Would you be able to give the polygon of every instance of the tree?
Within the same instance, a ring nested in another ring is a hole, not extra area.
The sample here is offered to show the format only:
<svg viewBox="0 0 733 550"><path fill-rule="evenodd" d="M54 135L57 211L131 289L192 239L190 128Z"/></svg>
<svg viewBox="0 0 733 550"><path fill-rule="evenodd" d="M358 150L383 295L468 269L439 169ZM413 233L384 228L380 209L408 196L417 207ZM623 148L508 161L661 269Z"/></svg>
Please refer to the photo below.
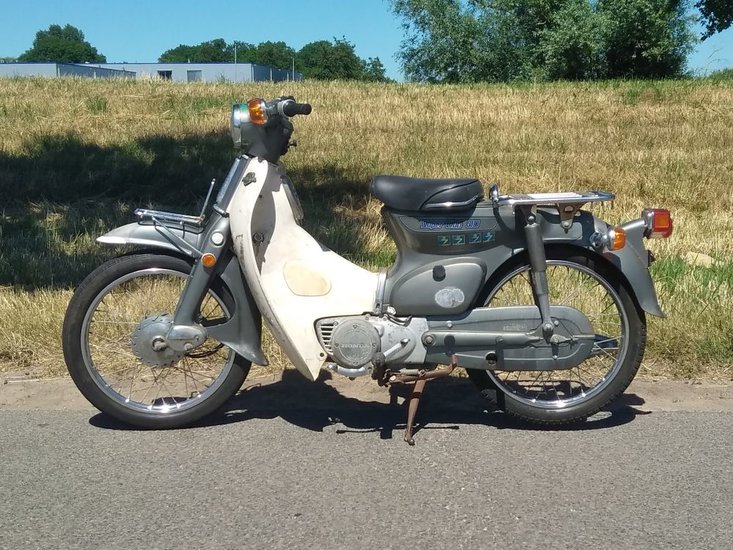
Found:
<svg viewBox="0 0 733 550"><path fill-rule="evenodd" d="M693 38L688 29L689 21L683 5L690 0L391 0L394 12L403 18L406 37L399 54L405 74L409 79L432 82L507 81L533 79L570 79L603 78L609 76L664 77L680 75Z"/></svg>
<svg viewBox="0 0 733 550"><path fill-rule="evenodd" d="M410 80L433 82L461 82L478 80L485 76L486 65L481 63L481 42L491 31L492 22L486 20L482 33L481 12L471 3L464 7L459 0L393 0L392 4L394 12L403 18L406 37L398 54L406 77Z"/></svg>
<svg viewBox="0 0 733 550"><path fill-rule="evenodd" d="M571 80L604 77L607 73L607 67L603 36L604 28L604 21L585 0L573 0L568 2L550 17L547 26L538 33L538 60L544 72L543 76L548 80L564 79Z"/></svg>
<svg viewBox="0 0 733 550"><path fill-rule="evenodd" d="M283 42L263 42L256 46L247 42L235 41L228 45L223 38L219 38L196 45L180 45L175 48L165 51L159 58L159 62L173 62L184 63L188 62L211 63L230 63L235 61L235 46L236 48L236 61L242 63L249 62L281 68L289 68L296 54L293 49Z"/></svg>
<svg viewBox="0 0 733 550"><path fill-rule="evenodd" d="M268 41L255 45L237 40L229 44L220 38L196 45L180 45L163 53L159 58L159 62L177 62L181 63L192 62L234 62L236 49L236 61L240 63L253 63L280 68L289 69L295 60L296 69L301 71L306 78L331 80L335 79L354 80L386 81L385 70L379 58L360 59L355 53L354 46L344 38L331 42L323 40L307 44L298 52L281 40L277 42Z"/></svg>
<svg viewBox="0 0 733 550"><path fill-rule="evenodd" d="M679 75L683 72L686 60L693 43L693 37L689 30L688 20L685 15L685 3L681 0L598 0L597 11L606 18L605 47L609 78L660 78Z"/></svg>
<svg viewBox="0 0 733 550"><path fill-rule="evenodd" d="M363 79L364 71L362 61L355 53L353 45L344 38L331 42L323 40L309 43L302 47L297 56L298 67L305 77L321 80L359 80Z"/></svg>
<svg viewBox="0 0 733 550"><path fill-rule="evenodd" d="M253 62L264 65L268 65L279 68L290 68L296 56L295 50L282 41L276 42L267 41L259 44L255 49Z"/></svg>
<svg viewBox="0 0 733 550"><path fill-rule="evenodd" d="M82 31L68 24L63 27L54 24L49 26L48 30L42 30L37 32L32 48L23 53L17 60L23 62L58 62L73 63L96 62L106 62L106 57L98 53L97 49L87 42Z"/></svg>
<svg viewBox="0 0 733 550"><path fill-rule="evenodd" d="M700 10L700 21L705 25L706 29L703 35L703 40L730 27L733 23L733 3L729 0L697 0L694 6Z"/></svg>
<svg viewBox="0 0 733 550"><path fill-rule="evenodd" d="M385 74L385 69L379 57L374 58L369 58L366 61L362 60L362 66L363 80L374 82L385 82L389 81Z"/></svg>
<svg viewBox="0 0 733 550"><path fill-rule="evenodd" d="M226 62L230 61L230 53L229 48L224 39L219 38L196 45L180 45L175 48L165 51L159 58L160 62L176 63L199 62Z"/></svg>
<svg viewBox="0 0 733 550"><path fill-rule="evenodd" d="M227 57L230 62L250 62L254 63L257 57L257 46L253 45L253 44L240 41L235 41L227 45ZM236 48L236 57L235 54L235 46Z"/></svg>

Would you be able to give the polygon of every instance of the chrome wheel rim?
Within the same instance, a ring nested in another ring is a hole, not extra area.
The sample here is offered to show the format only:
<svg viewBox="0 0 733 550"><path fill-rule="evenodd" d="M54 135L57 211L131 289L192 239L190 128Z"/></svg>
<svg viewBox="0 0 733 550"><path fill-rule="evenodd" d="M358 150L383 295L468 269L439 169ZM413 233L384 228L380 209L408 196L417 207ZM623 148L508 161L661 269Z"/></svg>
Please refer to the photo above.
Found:
<svg viewBox="0 0 733 550"><path fill-rule="evenodd" d="M86 312L81 331L81 348L85 366L97 386L110 398L127 409L152 415L164 415L187 410L203 402L214 394L226 378L234 363L235 353L230 349L210 339L169 367L153 367L145 365L131 350L131 337L142 319L154 314L172 314L189 274L172 269L150 268L135 271L113 281L98 294ZM230 318L230 314L221 298L210 290L200 306L201 323Z"/></svg>
<svg viewBox="0 0 733 550"><path fill-rule="evenodd" d="M545 409L559 409L576 405L591 398L608 386L618 373L628 352L629 336L629 320L618 293L605 279L589 268L580 264L561 260L547 260L547 273L551 305L563 305L573 307L584 313L591 323L596 336L591 356L578 366L567 370L543 371L487 371L490 378L507 397L524 404ZM520 305L534 305L529 274L529 266L522 266L506 275L486 301L489 307Z"/></svg>

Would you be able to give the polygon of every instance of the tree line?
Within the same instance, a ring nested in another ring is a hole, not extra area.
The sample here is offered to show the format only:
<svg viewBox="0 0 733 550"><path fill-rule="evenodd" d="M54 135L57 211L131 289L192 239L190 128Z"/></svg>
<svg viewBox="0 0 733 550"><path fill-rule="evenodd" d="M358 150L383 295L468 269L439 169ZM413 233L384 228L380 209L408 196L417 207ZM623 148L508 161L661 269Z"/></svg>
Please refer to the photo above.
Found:
<svg viewBox="0 0 733 550"><path fill-rule="evenodd" d="M256 45L239 41L229 43L220 38L195 45L180 45L163 53L159 58L159 62L221 62L225 63L240 62L248 62L282 68L293 68L303 74L304 78L326 80L340 79L345 80L386 81L385 69L379 57L364 59L357 56L354 45L343 38L330 41L322 40L309 43L297 51L282 41L275 42L267 41Z"/></svg>
<svg viewBox="0 0 733 550"><path fill-rule="evenodd" d="M330 41L322 40L309 43L297 51L282 41L276 42L267 41L256 45L239 41L228 43L223 39L217 39L194 45L181 45L163 52L159 58L159 62L215 62L230 63L236 61L243 63L248 62L287 69L293 67L307 78L325 80L344 80L387 81L383 64L378 57L363 59L357 56L354 45L343 38ZM82 31L70 25L61 26L53 24L48 29L38 31L31 48L18 57L17 62L60 62L65 63L106 62L106 57L98 52L85 38ZM2 62L15 61L11 58L1 58Z"/></svg>
<svg viewBox="0 0 733 550"><path fill-rule="evenodd" d="M704 26L703 39L730 26L733 21L733 0L390 0L394 12L404 20L405 37L398 55L407 79L415 81L440 82L502 82L520 80L576 80L622 78L662 78L680 76L684 73L686 60L697 39L691 30L695 18Z"/></svg>
<svg viewBox="0 0 733 550"><path fill-rule="evenodd" d="M687 58L698 38L692 31L694 22L702 24L702 40L733 25L733 0L389 0L393 12L402 19L406 36L397 55L407 80L426 82L500 82L530 80L579 80L621 78L663 78L681 76L685 71ZM385 69L379 57L364 59L357 56L354 45L344 38L311 42L297 51L283 41L255 44L240 41L228 42L220 38L194 45L180 45L161 53L160 62L235 62L249 62L283 68L294 68L308 79L386 81ZM32 46L17 61L84 62L105 62L106 58L86 40L82 31L72 26L51 25L47 30L38 31Z"/></svg>

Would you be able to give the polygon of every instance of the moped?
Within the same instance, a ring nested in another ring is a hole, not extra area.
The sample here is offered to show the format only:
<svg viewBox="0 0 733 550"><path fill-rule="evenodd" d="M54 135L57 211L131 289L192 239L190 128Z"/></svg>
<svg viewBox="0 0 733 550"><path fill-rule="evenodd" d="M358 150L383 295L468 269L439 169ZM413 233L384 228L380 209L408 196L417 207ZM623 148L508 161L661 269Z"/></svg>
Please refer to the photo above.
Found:
<svg viewBox="0 0 733 550"><path fill-rule="evenodd" d="M674 227L668 209L645 208L639 218L613 227L582 207L614 199L614 194L598 191L501 195L496 184L486 194L478 179L420 179L383 175L372 178L371 193L383 203L382 218L398 249L394 264L375 273L361 268L319 243L302 226L303 212L294 186L279 161L292 144L293 116L311 114L311 106L285 96L270 101L255 99L233 106L230 127L235 145L241 149L211 205L213 181L200 216L136 209L137 220L97 238L103 244L122 248L122 254L98 267L79 286L69 304L63 327L63 353L71 376L83 395L98 409L125 423L144 428L173 428L191 424L223 406L241 387L252 364L267 365L261 345L262 318L296 369L314 381L322 368L350 378L369 376L382 385L413 382L405 439L411 443L415 413L426 382L462 367L497 409L524 420L553 426L583 420L618 399L636 374L645 350L647 314L663 317L648 268L653 258L644 245L644 238L669 238Z"/></svg>

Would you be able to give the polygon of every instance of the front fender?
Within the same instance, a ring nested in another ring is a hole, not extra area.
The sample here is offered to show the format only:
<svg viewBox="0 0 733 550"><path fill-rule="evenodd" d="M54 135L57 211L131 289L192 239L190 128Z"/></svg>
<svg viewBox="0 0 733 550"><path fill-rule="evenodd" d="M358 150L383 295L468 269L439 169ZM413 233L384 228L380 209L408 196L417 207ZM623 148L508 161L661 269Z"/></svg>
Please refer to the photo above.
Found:
<svg viewBox="0 0 733 550"><path fill-rule="evenodd" d="M260 365L267 365L268 362L261 348L261 315L244 280L239 263L233 252L229 249L222 254L217 268L219 276L231 293L234 304L234 311L230 320L223 324L206 328L208 334L248 360ZM205 234L204 230L167 226L163 232L156 225L144 223L131 223L114 229L96 240L104 245L143 247L147 249L156 249L197 260L205 249ZM174 240L167 234L168 230L175 235Z"/></svg>
<svg viewBox="0 0 733 550"><path fill-rule="evenodd" d="M143 223L135 222L116 228L97 238L98 243L113 246L138 246L138 247L163 249L194 258L199 258L199 242L204 234L200 228L195 230L184 227L166 226L164 231L159 226L152 223ZM165 232L169 231L181 239L171 239Z"/></svg>

